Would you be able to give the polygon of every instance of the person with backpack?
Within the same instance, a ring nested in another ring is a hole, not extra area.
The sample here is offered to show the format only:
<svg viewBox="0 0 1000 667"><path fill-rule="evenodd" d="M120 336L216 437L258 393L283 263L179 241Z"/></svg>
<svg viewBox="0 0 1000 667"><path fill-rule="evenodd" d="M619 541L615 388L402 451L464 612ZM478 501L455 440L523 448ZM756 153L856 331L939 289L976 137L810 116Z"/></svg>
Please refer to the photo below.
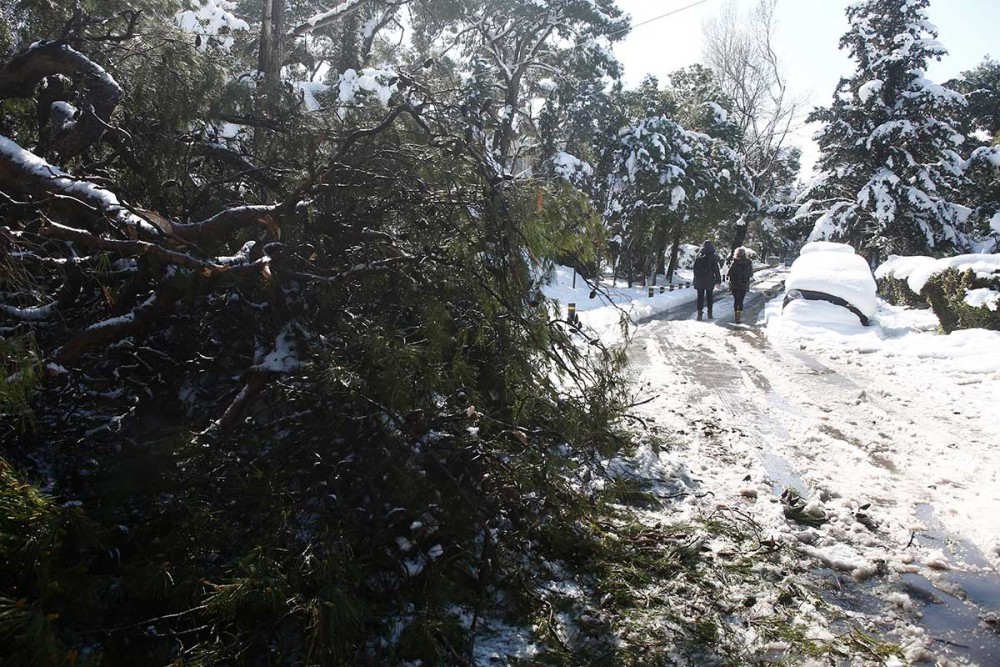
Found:
<svg viewBox="0 0 1000 667"><path fill-rule="evenodd" d="M734 299L735 323L741 323L744 306L744 299L749 290L753 271L752 262L747 256L745 248L740 247L735 250L735 257L727 273L730 284L730 289Z"/></svg>
<svg viewBox="0 0 1000 667"><path fill-rule="evenodd" d="M697 320L703 320L702 313L707 301L708 319L713 319L714 288L722 282L719 260L713 245L709 240L705 240L701 249L694 262L693 273L693 285L697 292Z"/></svg>

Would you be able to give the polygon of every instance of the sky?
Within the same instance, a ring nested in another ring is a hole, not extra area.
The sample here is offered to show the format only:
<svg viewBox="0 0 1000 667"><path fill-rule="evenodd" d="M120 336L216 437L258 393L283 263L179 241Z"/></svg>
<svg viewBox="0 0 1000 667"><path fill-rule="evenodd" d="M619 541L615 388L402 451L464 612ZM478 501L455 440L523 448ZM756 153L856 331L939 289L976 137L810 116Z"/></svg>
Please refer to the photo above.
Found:
<svg viewBox="0 0 1000 667"><path fill-rule="evenodd" d="M850 0L778 0L776 48L793 94L805 98L807 109L828 104L840 77L854 71L848 56L838 49L839 38L847 29L845 10ZM699 0L618 0L618 5L632 16L635 28L614 50L624 66L626 83L634 86L649 73L665 81L671 71L702 61L702 23L718 13L729 0L706 0L685 9ZM1000 47L993 26L1000 25L1000 0L932 0L928 12L930 20L939 28L939 39L950 52L944 59L929 66L929 78L940 83L976 66L987 54L1000 58ZM816 126L799 126L793 140L803 148L803 174L808 174L817 154L810 138ZM731 0L741 7L750 7L756 0ZM673 10L677 13L657 19Z"/></svg>

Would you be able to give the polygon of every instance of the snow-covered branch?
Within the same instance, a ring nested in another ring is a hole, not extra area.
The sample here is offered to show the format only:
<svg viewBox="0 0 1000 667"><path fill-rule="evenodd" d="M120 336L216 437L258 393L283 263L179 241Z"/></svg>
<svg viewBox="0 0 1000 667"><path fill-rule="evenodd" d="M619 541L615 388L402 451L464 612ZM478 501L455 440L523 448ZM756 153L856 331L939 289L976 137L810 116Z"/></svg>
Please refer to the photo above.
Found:
<svg viewBox="0 0 1000 667"><path fill-rule="evenodd" d="M78 155L89 146L100 139L107 129L112 114L122 96L122 89L114 79L101 67L85 55L62 42L38 42L9 62L0 72L0 99L32 97L37 85L48 77L60 76L82 78L86 85L77 108L70 117L63 117L52 138L53 146L64 158Z"/></svg>
<svg viewBox="0 0 1000 667"><path fill-rule="evenodd" d="M263 258L258 264L236 263L230 258L219 258L219 260L204 260L189 254L167 248L157 244L141 240L123 240L107 239L82 230L51 222L39 231L43 236L72 242L87 248L116 252L123 255L152 255L166 263L198 271L200 275L206 277L233 270L240 267L251 267L257 271L262 270L267 258Z"/></svg>
<svg viewBox="0 0 1000 667"><path fill-rule="evenodd" d="M196 243L220 238L238 229L249 227L256 227L272 229L276 228L275 218L284 207L280 204L275 205L251 205L234 207L222 211L203 221L186 224L173 222L169 223L169 231L171 235L184 241Z"/></svg>
<svg viewBox="0 0 1000 667"><path fill-rule="evenodd" d="M107 216L117 224L127 229L134 238L157 238L166 235L191 243L217 239L240 228L253 226L274 227L274 217L280 213L283 205L241 206L227 209L205 220L187 224L171 221L153 212L141 212L123 205L113 192L92 182L78 179L52 165L8 139L0 135L0 189L19 191L38 197L60 196L79 206Z"/></svg>
<svg viewBox="0 0 1000 667"><path fill-rule="evenodd" d="M288 32L287 36L291 38L296 38L307 34L315 30L332 24L338 22L367 4L368 0L345 0L333 8L327 11L314 15Z"/></svg>
<svg viewBox="0 0 1000 667"><path fill-rule="evenodd" d="M131 230L133 237L143 234L156 237L161 231L123 205L114 193L103 187L85 180L79 180L5 137L0 134L0 189L25 193L36 197L59 196L90 210L107 216L118 225Z"/></svg>
<svg viewBox="0 0 1000 667"><path fill-rule="evenodd" d="M88 350L105 346L124 337L144 331L157 317L168 309L180 295L180 292L172 292L168 290L171 281L166 281L158 290L139 305L126 314L100 321L88 327L74 337L55 353L54 361L61 365L72 361Z"/></svg>

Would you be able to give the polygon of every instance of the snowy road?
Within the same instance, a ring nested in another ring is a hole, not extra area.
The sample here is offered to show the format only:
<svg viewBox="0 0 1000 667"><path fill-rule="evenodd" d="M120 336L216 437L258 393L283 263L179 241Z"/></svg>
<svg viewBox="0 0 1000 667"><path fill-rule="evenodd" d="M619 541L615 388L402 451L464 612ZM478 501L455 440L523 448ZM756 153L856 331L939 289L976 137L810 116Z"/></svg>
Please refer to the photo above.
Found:
<svg viewBox="0 0 1000 667"><path fill-rule="evenodd" d="M1000 612L1000 583L995 569L1000 562L997 539L1000 529L1000 423L993 414L962 410L962 392L976 393L980 405L985 391L1000 405L1000 383L935 371L933 361L917 375L864 348L823 350L770 337L762 326L732 325L730 298L716 305L714 322L694 322L692 308L671 312L642 323L630 353L637 380L655 399L645 406L646 415L662 429L703 489L713 491L712 503L736 505L749 512L781 543L852 585L858 594L883 600L872 613L893 638L909 645L913 661L943 656L959 664L1000 665L1000 638L994 626ZM823 521L821 527L804 526L787 518L778 497L788 487L810 502L807 510ZM747 319L755 322L766 299L759 296Z"/></svg>

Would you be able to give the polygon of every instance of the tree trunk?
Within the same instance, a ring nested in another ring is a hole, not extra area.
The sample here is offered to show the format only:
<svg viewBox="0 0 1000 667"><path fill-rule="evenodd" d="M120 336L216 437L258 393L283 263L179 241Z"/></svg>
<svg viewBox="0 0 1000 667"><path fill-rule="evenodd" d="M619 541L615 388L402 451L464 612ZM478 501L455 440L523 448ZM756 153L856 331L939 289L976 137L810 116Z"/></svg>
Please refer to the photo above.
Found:
<svg viewBox="0 0 1000 667"><path fill-rule="evenodd" d="M282 48L282 41L284 29L285 0L263 0L260 40L258 58L258 69L264 76L266 82L273 84L279 81L283 57Z"/></svg>
<svg viewBox="0 0 1000 667"><path fill-rule="evenodd" d="M612 259L612 287L616 287L616 282L620 266L620 260L621 252L620 254L620 248L614 252Z"/></svg>
<svg viewBox="0 0 1000 667"><path fill-rule="evenodd" d="M673 282L673 275L677 268L679 257L680 233L679 226L673 230L673 235L671 247L669 267L666 272L667 280L669 282Z"/></svg>
<svg viewBox="0 0 1000 667"><path fill-rule="evenodd" d="M666 273L665 261L665 257L668 240L668 227L666 221L661 221L657 226L654 237L654 245L653 280L653 285L656 285L656 277L657 275Z"/></svg>
<svg viewBox="0 0 1000 667"><path fill-rule="evenodd" d="M350 69L357 71L362 68L362 57L360 39L360 25L359 18L356 13L352 13L344 19L342 27L340 54L338 60L338 72L344 72Z"/></svg>
<svg viewBox="0 0 1000 667"><path fill-rule="evenodd" d="M258 70L263 76L263 81L259 84L256 100L256 115L263 119L270 118L278 106L280 94L280 75L283 59L282 46L284 26L285 0L263 0L260 38L258 57ZM253 142L255 158L263 159L266 148L265 141L267 130L262 126L254 126L253 131Z"/></svg>
<svg viewBox="0 0 1000 667"><path fill-rule="evenodd" d="M732 241L731 250L734 251L738 248L743 246L746 240L750 223L750 222L745 216L743 219L743 224L736 224L735 229L734 236Z"/></svg>

